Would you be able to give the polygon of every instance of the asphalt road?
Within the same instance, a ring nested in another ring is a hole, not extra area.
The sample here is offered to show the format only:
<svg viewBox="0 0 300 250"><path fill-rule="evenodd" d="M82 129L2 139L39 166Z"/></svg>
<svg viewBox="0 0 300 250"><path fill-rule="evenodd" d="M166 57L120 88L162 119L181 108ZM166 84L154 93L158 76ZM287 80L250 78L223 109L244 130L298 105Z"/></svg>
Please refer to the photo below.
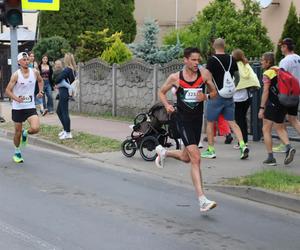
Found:
<svg viewBox="0 0 300 250"><path fill-rule="evenodd" d="M140 172L57 152L30 146L23 150L24 164L15 165L11 159L13 149L12 142L0 138L0 249L18 250L53 249L68 249L72 250L83 249L91 250L108 249L160 249L164 250L215 249L274 249L300 249L300 215L295 213L232 197L212 191L207 192L208 198L215 199L219 206L208 214L201 214L192 189L175 182Z"/></svg>

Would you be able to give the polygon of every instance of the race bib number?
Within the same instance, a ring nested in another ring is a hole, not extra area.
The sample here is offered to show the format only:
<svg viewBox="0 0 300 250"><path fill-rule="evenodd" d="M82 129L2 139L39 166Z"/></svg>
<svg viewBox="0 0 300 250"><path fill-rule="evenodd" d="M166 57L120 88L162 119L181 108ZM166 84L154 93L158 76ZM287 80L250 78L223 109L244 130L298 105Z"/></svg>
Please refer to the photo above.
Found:
<svg viewBox="0 0 300 250"><path fill-rule="evenodd" d="M32 96L18 96L23 99L23 103L31 103L33 99Z"/></svg>
<svg viewBox="0 0 300 250"><path fill-rule="evenodd" d="M198 101L197 96L198 92L202 92L202 88L187 88L185 89L184 90L184 101L187 102L199 102L199 99Z"/></svg>

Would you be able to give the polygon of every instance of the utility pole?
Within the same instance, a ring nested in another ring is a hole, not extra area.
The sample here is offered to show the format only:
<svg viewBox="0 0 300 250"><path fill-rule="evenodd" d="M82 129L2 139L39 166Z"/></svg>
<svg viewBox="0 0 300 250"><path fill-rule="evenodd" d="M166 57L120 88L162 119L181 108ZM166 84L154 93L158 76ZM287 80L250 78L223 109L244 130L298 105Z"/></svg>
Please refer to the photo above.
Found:
<svg viewBox="0 0 300 250"><path fill-rule="evenodd" d="M13 27L11 24L10 28L10 32L11 48L11 71L12 75L16 70L17 72L18 66L17 60L18 50L18 44L17 31L17 27Z"/></svg>
<svg viewBox="0 0 300 250"><path fill-rule="evenodd" d="M3 0L2 3L4 14L1 19L6 26L10 28L11 54L11 73L15 72L18 68L17 60L18 48L17 27L18 25L22 25L23 23L22 10L22 5L21 0Z"/></svg>

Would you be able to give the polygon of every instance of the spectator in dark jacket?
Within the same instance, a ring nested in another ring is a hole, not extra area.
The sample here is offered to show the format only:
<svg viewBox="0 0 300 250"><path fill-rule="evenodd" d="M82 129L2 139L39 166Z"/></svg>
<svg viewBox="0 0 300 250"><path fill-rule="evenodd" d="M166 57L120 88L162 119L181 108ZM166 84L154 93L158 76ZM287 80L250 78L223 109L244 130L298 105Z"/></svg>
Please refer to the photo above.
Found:
<svg viewBox="0 0 300 250"><path fill-rule="evenodd" d="M59 134L59 138L62 140L67 139L72 139L71 128L71 124L69 114L69 106L68 108L69 97L68 88L64 87L60 87L59 90L59 101L57 109L57 113L60 120L63 126L63 132L62 130ZM71 84L75 79L76 69L76 65L73 54L69 53L66 53L64 57L64 63L65 67L61 74L56 78L56 83L61 83L64 79L67 83Z"/></svg>

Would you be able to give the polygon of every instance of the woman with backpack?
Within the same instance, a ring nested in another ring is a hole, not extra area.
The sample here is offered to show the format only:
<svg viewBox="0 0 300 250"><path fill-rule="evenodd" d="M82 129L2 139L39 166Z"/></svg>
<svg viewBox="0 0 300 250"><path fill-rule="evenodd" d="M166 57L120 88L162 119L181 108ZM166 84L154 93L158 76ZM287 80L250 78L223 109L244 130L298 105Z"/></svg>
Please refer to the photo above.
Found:
<svg viewBox="0 0 300 250"><path fill-rule="evenodd" d="M286 165L292 162L294 158L296 151L290 144L287 132L283 125L285 117L287 113L286 108L280 104L278 97L276 93L278 93L277 86L277 73L278 67L275 67L275 57L273 52L267 52L262 55L261 62L262 68L265 70L263 74L263 91L261 100L261 104L259 110L258 117L263 120L263 129L264 142L268 153L268 157L263 163L267 165L273 166L277 165L276 160L274 157L272 149L272 131L273 123L279 137L284 144L286 148L286 156L284 160L284 164Z"/></svg>

